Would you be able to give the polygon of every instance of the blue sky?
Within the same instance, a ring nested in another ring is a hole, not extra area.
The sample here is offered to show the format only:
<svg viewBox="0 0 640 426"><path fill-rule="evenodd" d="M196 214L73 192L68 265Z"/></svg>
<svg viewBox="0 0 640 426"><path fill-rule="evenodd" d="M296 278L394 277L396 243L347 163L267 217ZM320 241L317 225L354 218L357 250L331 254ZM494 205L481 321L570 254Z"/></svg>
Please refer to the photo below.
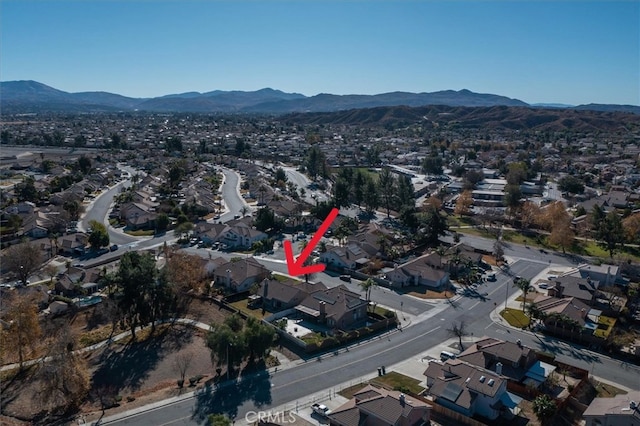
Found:
<svg viewBox="0 0 640 426"><path fill-rule="evenodd" d="M499 94L531 102L640 104L640 1L490 1L346 0L216 1L88 0L62 1L1 0L0 9L0 80L35 80L68 92L101 90L139 98L190 91L233 90L255 90L266 87L312 95L320 93L349 94L371 94L395 91L428 92L450 89Z"/></svg>

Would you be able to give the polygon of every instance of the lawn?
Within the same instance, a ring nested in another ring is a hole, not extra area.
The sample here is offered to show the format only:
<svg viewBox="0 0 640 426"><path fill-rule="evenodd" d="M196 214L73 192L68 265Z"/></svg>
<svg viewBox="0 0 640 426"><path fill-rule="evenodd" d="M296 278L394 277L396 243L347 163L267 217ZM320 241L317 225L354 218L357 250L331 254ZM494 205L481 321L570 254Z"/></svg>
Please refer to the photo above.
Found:
<svg viewBox="0 0 640 426"><path fill-rule="evenodd" d="M520 328L528 326L531 320L519 309L508 308L505 310L501 310L500 315L511 325Z"/></svg>
<svg viewBox="0 0 640 426"><path fill-rule="evenodd" d="M423 286L414 286L406 289L406 293L413 296L424 299L448 299L454 296L456 293L449 290L439 291L430 290Z"/></svg>
<svg viewBox="0 0 640 426"><path fill-rule="evenodd" d="M397 372L392 371L385 374L387 375L376 377L369 382L359 383L340 390L339 394L345 398L350 399L354 396L353 395L369 384L380 387L384 387L390 389L399 390L403 392L414 394L419 394L426 389L419 385L420 381Z"/></svg>
<svg viewBox="0 0 640 426"><path fill-rule="evenodd" d="M125 233L129 235L136 236L153 236L154 234L154 230L138 230L134 231L130 230L125 230Z"/></svg>
<svg viewBox="0 0 640 426"><path fill-rule="evenodd" d="M243 299L236 302L230 303L230 305L239 310L243 312L260 320L267 316L271 315L271 313L267 311L264 311L260 308L254 309L248 308L248 299Z"/></svg>
<svg viewBox="0 0 640 426"><path fill-rule="evenodd" d="M420 381L397 372L393 371L381 376L372 379L371 384L378 385L408 393L415 394L419 394L425 390L420 384Z"/></svg>
<svg viewBox="0 0 640 426"><path fill-rule="evenodd" d="M597 397L602 398L610 398L614 397L618 395L622 395L627 394L627 392L609 384L601 382L597 380L592 378L591 380L597 392Z"/></svg>

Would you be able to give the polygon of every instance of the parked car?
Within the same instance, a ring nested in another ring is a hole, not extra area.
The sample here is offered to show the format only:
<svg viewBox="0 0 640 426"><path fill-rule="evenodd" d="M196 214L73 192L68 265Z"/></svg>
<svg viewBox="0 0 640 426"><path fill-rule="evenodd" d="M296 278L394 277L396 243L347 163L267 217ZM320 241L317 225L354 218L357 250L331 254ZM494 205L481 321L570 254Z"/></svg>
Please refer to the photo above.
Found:
<svg viewBox="0 0 640 426"><path fill-rule="evenodd" d="M311 407L314 413L315 413L321 416L327 416L330 412L329 408L325 405L324 404L314 403Z"/></svg>
<svg viewBox="0 0 640 426"><path fill-rule="evenodd" d="M114 244L110 246L110 251L113 251L111 252L118 250L118 245L116 244Z"/></svg>
<svg viewBox="0 0 640 426"><path fill-rule="evenodd" d="M339 279L346 282L350 282L351 280L351 276L349 275L343 274L345 275L340 275Z"/></svg>

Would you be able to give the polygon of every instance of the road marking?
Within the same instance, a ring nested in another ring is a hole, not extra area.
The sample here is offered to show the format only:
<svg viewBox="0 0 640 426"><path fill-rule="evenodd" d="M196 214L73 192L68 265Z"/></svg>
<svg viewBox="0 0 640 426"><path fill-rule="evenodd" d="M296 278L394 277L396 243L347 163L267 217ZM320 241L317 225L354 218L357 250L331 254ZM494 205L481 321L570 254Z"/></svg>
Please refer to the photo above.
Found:
<svg viewBox="0 0 640 426"><path fill-rule="evenodd" d="M173 420L169 422L163 423L157 426L164 426L176 423L180 421L187 420L185 419L189 419L193 416L187 416Z"/></svg>
<svg viewBox="0 0 640 426"><path fill-rule="evenodd" d="M480 304L480 302L477 302L469 308L469 310L473 310L476 306Z"/></svg>
<svg viewBox="0 0 640 426"><path fill-rule="evenodd" d="M398 346L394 346L384 350L368 356L368 357L358 359L358 360L339 366L330 370L326 370L321 373L314 375L305 377L305 378L290 382L282 386L275 387L272 389L277 389L280 387L288 386L300 382L305 381L311 378L316 377L327 375L328 373L342 371L346 368L350 366L361 362L367 359L379 356L381 354L388 352L397 350ZM420 339L429 334L441 328L441 326L438 326L426 332L411 339L405 341L400 345L407 343Z"/></svg>

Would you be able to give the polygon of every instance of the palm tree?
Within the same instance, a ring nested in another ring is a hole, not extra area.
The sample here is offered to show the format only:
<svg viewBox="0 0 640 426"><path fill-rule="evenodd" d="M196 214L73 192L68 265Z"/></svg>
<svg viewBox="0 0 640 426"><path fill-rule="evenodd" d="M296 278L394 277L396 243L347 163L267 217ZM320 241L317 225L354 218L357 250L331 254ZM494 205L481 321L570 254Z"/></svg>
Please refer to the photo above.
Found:
<svg viewBox="0 0 640 426"><path fill-rule="evenodd" d="M367 306L369 306L371 298L371 292L374 287L377 287L377 283L371 278L368 278L368 279L359 283L360 288L365 292L366 302L367 300Z"/></svg>
<svg viewBox="0 0 640 426"><path fill-rule="evenodd" d="M516 277L513 281L513 285L519 288L523 293L522 311L525 312L525 306L527 294L535 289L530 285L530 281L521 277Z"/></svg>

